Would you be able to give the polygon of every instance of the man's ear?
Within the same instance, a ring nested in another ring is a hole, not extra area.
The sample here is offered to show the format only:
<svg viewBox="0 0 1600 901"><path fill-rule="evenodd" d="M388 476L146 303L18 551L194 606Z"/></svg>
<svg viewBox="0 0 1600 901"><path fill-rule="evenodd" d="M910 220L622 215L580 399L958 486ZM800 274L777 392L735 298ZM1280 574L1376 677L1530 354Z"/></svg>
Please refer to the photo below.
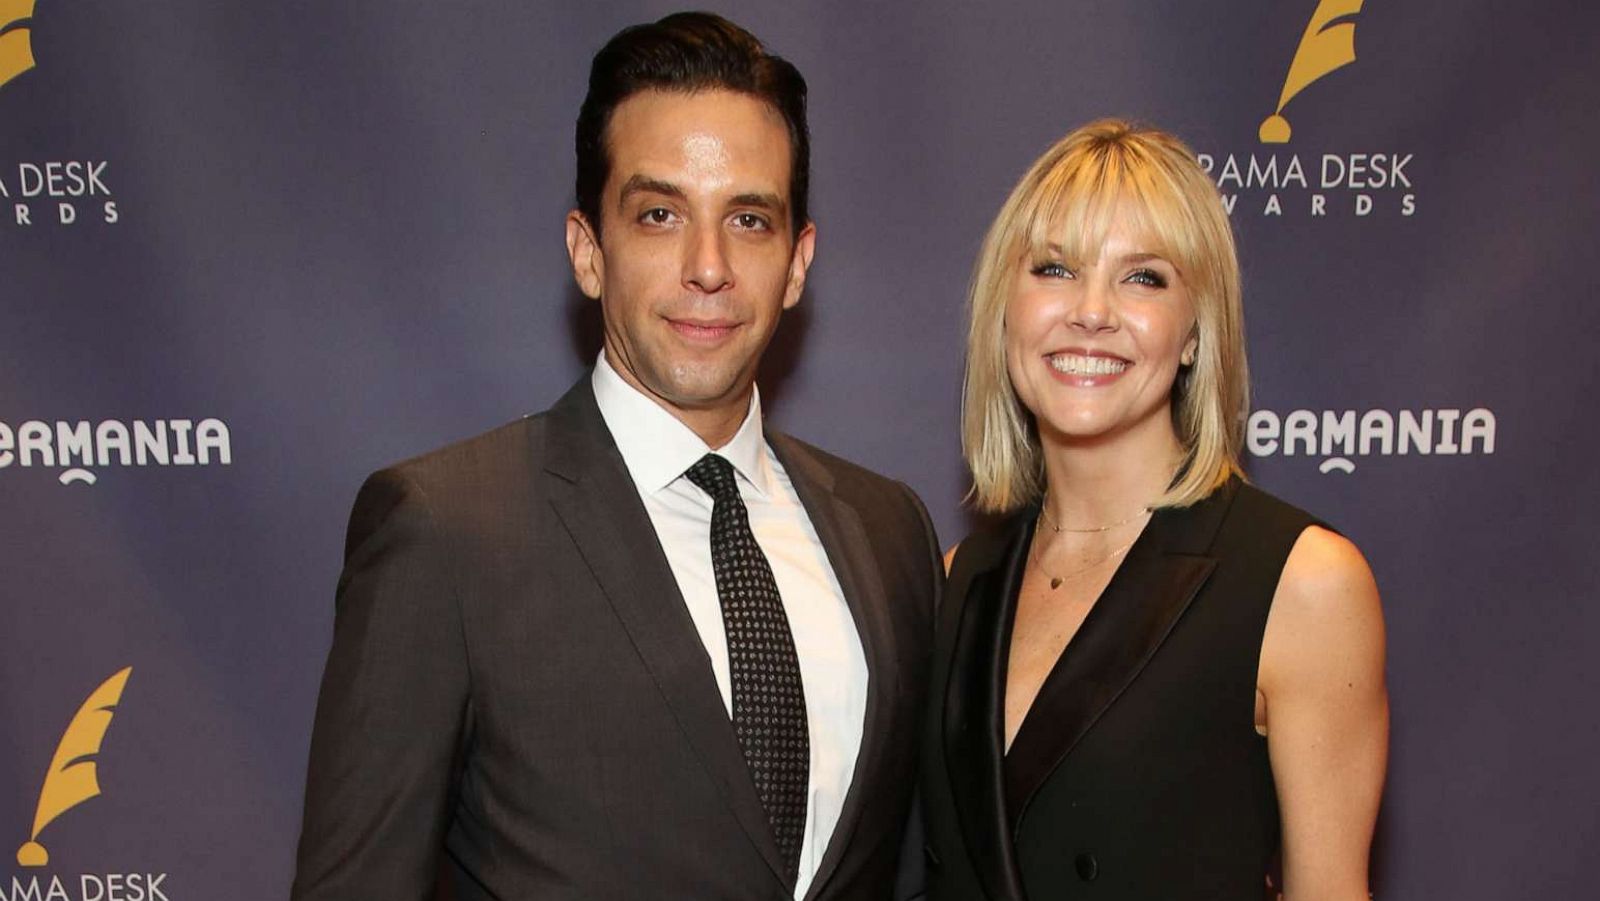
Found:
<svg viewBox="0 0 1600 901"><path fill-rule="evenodd" d="M604 261L598 238L593 228L583 213L575 209L567 214L565 225L566 244L576 283L584 294L593 299L600 298L604 272Z"/></svg>
<svg viewBox="0 0 1600 901"><path fill-rule="evenodd" d="M790 272L783 303L783 309L790 309L798 303L803 292L807 272L811 264L815 250L816 230L814 223L808 221L797 236L792 255Z"/></svg>

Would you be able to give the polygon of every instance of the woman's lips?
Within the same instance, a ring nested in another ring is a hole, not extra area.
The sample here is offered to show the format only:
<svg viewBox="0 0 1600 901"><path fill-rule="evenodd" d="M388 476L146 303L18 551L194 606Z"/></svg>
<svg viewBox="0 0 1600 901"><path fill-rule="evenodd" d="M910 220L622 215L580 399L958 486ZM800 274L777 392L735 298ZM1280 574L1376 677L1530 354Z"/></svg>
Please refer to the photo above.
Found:
<svg viewBox="0 0 1600 901"><path fill-rule="evenodd" d="M1126 359L1112 355L1071 351L1063 351L1046 355L1045 360L1052 370L1063 375L1079 378L1097 379L1115 377L1126 371L1132 364Z"/></svg>

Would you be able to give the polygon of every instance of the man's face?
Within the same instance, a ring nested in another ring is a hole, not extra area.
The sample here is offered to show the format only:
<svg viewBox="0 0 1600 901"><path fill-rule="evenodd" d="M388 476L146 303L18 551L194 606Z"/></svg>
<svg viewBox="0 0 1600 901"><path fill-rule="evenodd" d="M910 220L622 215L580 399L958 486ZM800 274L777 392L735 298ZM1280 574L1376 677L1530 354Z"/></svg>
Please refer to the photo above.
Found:
<svg viewBox="0 0 1600 901"><path fill-rule="evenodd" d="M790 141L784 121L771 105L747 95L718 89L688 94L651 90L632 95L615 108L605 136L612 166L600 199L601 241L579 212L568 214L567 243L579 287L602 304L606 356L622 377L672 412L715 447L730 437L745 414L759 358L775 330L781 312L798 302L814 247L814 229L808 223L797 237L790 226Z"/></svg>

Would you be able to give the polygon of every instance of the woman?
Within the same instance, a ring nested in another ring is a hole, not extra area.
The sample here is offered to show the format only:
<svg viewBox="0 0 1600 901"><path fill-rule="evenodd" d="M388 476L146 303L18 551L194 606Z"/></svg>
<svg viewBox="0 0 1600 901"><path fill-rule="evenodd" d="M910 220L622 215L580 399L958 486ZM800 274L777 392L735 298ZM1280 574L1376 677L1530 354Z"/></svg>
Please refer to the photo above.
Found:
<svg viewBox="0 0 1600 901"><path fill-rule="evenodd" d="M1244 483L1239 467L1248 393L1238 269L1226 212L1190 150L1168 134L1103 120L1072 132L1036 162L1012 193L986 237L973 285L962 434L977 508L1004 516L954 549L935 653L924 783L932 899L1260 899L1272 856L1281 849L1283 888L1289 900L1367 898L1367 859L1385 766L1387 735L1382 619L1372 574L1355 546L1302 512Z"/></svg>

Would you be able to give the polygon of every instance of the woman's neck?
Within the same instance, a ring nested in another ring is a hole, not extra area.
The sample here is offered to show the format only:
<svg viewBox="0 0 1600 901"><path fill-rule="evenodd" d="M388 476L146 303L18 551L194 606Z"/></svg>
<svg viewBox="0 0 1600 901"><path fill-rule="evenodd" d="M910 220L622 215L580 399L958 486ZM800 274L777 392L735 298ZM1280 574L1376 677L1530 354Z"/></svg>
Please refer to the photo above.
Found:
<svg viewBox="0 0 1600 901"><path fill-rule="evenodd" d="M1128 433L1085 440L1050 435L1040 430L1046 480L1045 510L1051 521L1062 529L1095 529L1133 516L1151 505L1169 488L1184 450L1169 423L1162 423L1163 428L1151 428L1143 434Z"/></svg>

